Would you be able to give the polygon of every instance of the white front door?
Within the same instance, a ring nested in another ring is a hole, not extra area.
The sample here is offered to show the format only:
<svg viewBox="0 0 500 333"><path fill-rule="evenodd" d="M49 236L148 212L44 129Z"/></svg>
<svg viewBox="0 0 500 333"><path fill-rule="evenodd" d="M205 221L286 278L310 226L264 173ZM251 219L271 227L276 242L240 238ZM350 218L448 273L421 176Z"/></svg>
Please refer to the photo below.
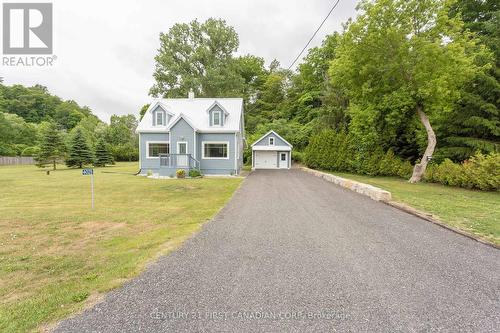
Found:
<svg viewBox="0 0 500 333"><path fill-rule="evenodd" d="M257 169L276 169L277 167L277 158L276 151L255 151L255 157L254 168Z"/></svg>
<svg viewBox="0 0 500 333"><path fill-rule="evenodd" d="M188 165L187 146L187 142L177 142L177 155L177 165L179 167L187 167Z"/></svg>
<svg viewBox="0 0 500 333"><path fill-rule="evenodd" d="M288 168L288 153L286 152L280 152L279 155L279 168Z"/></svg>

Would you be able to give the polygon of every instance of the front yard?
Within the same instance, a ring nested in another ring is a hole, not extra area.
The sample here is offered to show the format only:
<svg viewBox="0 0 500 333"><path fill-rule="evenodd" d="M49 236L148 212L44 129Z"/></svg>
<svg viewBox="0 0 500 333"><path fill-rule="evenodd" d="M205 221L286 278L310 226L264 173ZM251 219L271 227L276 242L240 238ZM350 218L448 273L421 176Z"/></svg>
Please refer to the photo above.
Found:
<svg viewBox="0 0 500 333"><path fill-rule="evenodd" d="M48 174L33 166L0 167L0 332L19 332L36 330L82 308L84 304L93 302L101 295L141 272L146 264L158 256L172 250L193 233L206 221L213 217L231 196L242 180L237 178L166 180L153 180L128 174L137 170L137 163L121 163L114 167L95 169L95 210L90 209L90 178L81 175L81 170L62 169Z"/></svg>
<svg viewBox="0 0 500 333"><path fill-rule="evenodd" d="M477 235L484 239L494 243L500 246L500 193L471 190L431 183L410 184L404 179L392 177L375 177L335 172L330 173L346 178L373 185L391 192L393 200L401 202L420 210L437 216L442 222Z"/></svg>

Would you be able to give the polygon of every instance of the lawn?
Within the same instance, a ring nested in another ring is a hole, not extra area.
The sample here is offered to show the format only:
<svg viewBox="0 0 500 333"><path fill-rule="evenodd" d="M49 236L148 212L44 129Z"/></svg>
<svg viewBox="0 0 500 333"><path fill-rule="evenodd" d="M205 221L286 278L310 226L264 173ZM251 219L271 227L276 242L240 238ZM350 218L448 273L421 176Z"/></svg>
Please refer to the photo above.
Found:
<svg viewBox="0 0 500 333"><path fill-rule="evenodd" d="M80 309L98 299L101 295L141 272L147 263L175 248L184 240L198 230L203 223L213 217L228 200L242 180L238 178L219 178L154 180L131 175L138 168L137 163L122 163L112 167L95 169L95 210L90 209L90 177L81 175L81 170L61 169L46 175L45 171L32 166L0 167L0 332L18 332L39 330L61 318Z"/></svg>
<svg viewBox="0 0 500 333"><path fill-rule="evenodd" d="M344 173L331 172L336 175L373 185L391 192L393 200L404 203L410 206L437 216L442 222L479 236L484 239L500 245L500 193L469 190L461 188L446 186L440 184L426 183L410 184L405 179L390 177L374 177Z"/></svg>

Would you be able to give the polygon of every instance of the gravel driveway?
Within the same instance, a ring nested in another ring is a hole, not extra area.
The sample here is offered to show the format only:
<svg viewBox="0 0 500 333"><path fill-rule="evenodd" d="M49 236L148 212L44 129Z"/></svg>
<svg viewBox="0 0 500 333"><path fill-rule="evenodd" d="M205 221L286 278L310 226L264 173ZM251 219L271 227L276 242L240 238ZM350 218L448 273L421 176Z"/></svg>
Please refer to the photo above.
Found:
<svg viewBox="0 0 500 333"><path fill-rule="evenodd" d="M56 332L157 332L161 331L232 332L434 332L500 332L500 251L449 231L383 204L369 199L297 170L263 170L251 173L228 205L193 238L187 241L179 250L161 258L141 275L108 295L103 302L75 317L64 321L56 328Z"/></svg>

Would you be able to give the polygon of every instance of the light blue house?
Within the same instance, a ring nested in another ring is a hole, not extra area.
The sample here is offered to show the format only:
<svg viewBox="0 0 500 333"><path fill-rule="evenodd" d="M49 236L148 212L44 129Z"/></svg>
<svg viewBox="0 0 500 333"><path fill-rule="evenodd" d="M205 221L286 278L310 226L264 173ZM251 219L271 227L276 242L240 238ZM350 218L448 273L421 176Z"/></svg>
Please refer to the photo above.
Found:
<svg viewBox="0 0 500 333"><path fill-rule="evenodd" d="M236 175L240 173L243 161L244 126L243 98L195 98L191 92L188 98L170 99L154 99L138 126L137 131L139 135L139 150L141 174L150 174L162 176L175 176L176 169L199 169L204 175Z"/></svg>

